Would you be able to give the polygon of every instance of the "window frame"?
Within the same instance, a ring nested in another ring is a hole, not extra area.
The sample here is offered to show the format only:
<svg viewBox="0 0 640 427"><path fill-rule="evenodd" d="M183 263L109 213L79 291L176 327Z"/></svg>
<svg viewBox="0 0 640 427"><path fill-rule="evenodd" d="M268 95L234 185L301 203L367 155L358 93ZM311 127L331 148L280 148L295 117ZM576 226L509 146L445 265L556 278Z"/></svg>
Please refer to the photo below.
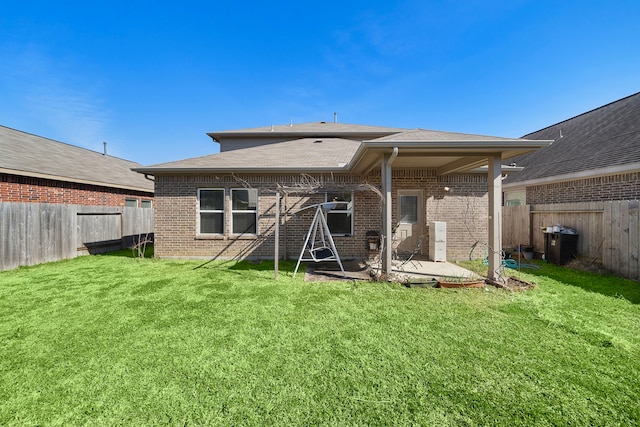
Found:
<svg viewBox="0 0 640 427"><path fill-rule="evenodd" d="M350 229L349 233L335 233L330 230L332 235L333 236L352 237L354 234L354 203L355 191L330 191L325 193L325 203L330 202L329 197L330 194L350 194L350 200L347 204L345 209L340 209L341 206L345 206L343 202L338 204L335 209L326 212L328 221L328 215L333 214L347 214L350 219Z"/></svg>
<svg viewBox="0 0 640 427"><path fill-rule="evenodd" d="M419 220L419 209L420 197L416 194L401 194L397 197L399 198L399 203L398 222L402 224L409 224L413 225L418 224ZM415 203L406 206L411 208L412 212L409 212L412 214L410 220L404 220L407 215L403 215L405 206L402 202L404 198L415 198Z"/></svg>
<svg viewBox="0 0 640 427"><path fill-rule="evenodd" d="M517 190L511 190L503 191L503 201L502 206L522 206L526 205L526 189L519 189Z"/></svg>
<svg viewBox="0 0 640 427"><path fill-rule="evenodd" d="M226 190L223 188L197 188L197 234L205 236L224 236L226 228L226 214L225 216L226 208ZM202 213L211 213L222 214L222 228L221 232L212 232L214 233L207 232L203 232L201 228L201 223ZM201 191L222 191L222 198L223 204L222 209L201 209Z"/></svg>
<svg viewBox="0 0 640 427"><path fill-rule="evenodd" d="M128 197L130 198L125 198L125 207L129 207L138 208L139 206L139 202L137 198ZM136 205L134 206L130 206L127 204L131 202L135 202Z"/></svg>
<svg viewBox="0 0 640 427"><path fill-rule="evenodd" d="M153 208L153 201L149 199L142 199L140 203L140 207L148 209L149 208Z"/></svg>
<svg viewBox="0 0 640 427"><path fill-rule="evenodd" d="M230 226L230 235L237 236L247 235L251 236L255 236L259 235L259 227L258 229L259 221L259 194L258 189L252 188L233 188L229 190L230 201L230 205L229 203L231 217ZM255 233L247 232L242 233L238 233L234 232L234 214L247 214L252 212L255 216ZM242 191L255 192L255 209L243 210L238 209L234 209L233 204L233 195L234 191Z"/></svg>

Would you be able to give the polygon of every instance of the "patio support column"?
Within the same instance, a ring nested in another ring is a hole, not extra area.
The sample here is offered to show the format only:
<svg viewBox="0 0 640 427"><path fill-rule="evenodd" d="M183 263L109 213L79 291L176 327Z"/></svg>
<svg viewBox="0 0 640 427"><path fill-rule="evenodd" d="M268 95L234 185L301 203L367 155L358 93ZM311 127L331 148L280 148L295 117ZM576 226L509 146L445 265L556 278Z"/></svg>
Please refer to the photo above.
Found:
<svg viewBox="0 0 640 427"><path fill-rule="evenodd" d="M488 192L489 206L488 213L489 217L488 266L488 279L492 281L499 281L503 280L499 270L503 269L501 263L502 247L502 178L501 163L502 159L500 154L489 157L488 162Z"/></svg>
<svg viewBox="0 0 640 427"><path fill-rule="evenodd" d="M383 229L384 241L382 257L382 271L389 276L392 272L392 246L391 248L392 237L392 164L398 154L398 148L394 146L392 153L384 154L381 171L383 200Z"/></svg>

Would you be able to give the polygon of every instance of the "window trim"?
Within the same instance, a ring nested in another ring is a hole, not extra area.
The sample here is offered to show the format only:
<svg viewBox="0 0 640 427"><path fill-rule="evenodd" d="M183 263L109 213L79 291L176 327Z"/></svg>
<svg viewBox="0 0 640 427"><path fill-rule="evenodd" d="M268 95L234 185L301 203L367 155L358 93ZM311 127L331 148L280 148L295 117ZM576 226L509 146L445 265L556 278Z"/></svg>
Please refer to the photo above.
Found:
<svg viewBox="0 0 640 427"><path fill-rule="evenodd" d="M418 194L398 194L399 202L398 222L401 224L408 224L415 225L419 223L420 212L419 210L420 198ZM415 198L415 205L412 205L412 208L415 208L415 219L409 220L404 220L403 211L403 207L402 200L406 197Z"/></svg>
<svg viewBox="0 0 640 427"><path fill-rule="evenodd" d="M259 234L258 222L259 218L259 194L258 189L252 188L231 188L229 192L230 201L229 208L231 215L230 214L231 219L230 223L229 234L233 236L258 236ZM256 196L256 204L255 209L247 210L243 210L233 209L233 191L254 191ZM255 217L255 233L246 232L244 233L234 233L234 214L237 213L254 213Z"/></svg>
<svg viewBox="0 0 640 427"><path fill-rule="evenodd" d="M125 207L133 207L138 208L139 206L139 201L137 198L127 197L129 198L125 198ZM127 206L128 201L129 202L135 202L136 204L136 206Z"/></svg>
<svg viewBox="0 0 640 427"><path fill-rule="evenodd" d="M225 236L226 224L225 216L226 208L226 190L223 188L197 188L197 225L196 223L197 230L197 235L202 236ZM222 213L222 233L210 233L202 232L201 227L201 213ZM212 210L207 209L203 210L201 208L201 204L200 200L201 196L201 191L222 191L223 199L223 205L221 210L216 209Z"/></svg>
<svg viewBox="0 0 640 427"><path fill-rule="evenodd" d="M345 237L350 237L354 236L354 203L355 191L330 191L325 193L325 203L330 202L330 200L328 200L329 194L342 193L351 193L351 198L350 202L346 205L347 209L338 209L339 206L344 206L344 203L339 203L336 209L331 210L326 213L327 215L334 214L350 214L350 233L335 233L331 232L332 236Z"/></svg>
<svg viewBox="0 0 640 427"><path fill-rule="evenodd" d="M526 205L526 187L521 189L509 190L503 191L502 206L522 206ZM522 197L511 198L515 195ZM518 203L514 203L515 200Z"/></svg>

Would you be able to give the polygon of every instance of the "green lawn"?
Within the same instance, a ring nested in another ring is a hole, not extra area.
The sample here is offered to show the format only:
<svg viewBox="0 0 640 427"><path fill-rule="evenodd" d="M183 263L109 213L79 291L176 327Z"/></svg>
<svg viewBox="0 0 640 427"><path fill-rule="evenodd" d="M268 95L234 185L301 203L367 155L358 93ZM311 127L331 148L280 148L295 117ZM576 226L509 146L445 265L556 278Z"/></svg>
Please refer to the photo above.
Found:
<svg viewBox="0 0 640 427"><path fill-rule="evenodd" d="M0 273L0 425L381 425L628 426L640 423L640 287L639 283L547 266L522 275L538 285L534 291L511 293L490 288L483 290L410 289L389 283L304 283L300 277L292 280L293 263L284 263L278 283L273 281L273 263L210 263L132 258L126 253L87 257Z"/></svg>

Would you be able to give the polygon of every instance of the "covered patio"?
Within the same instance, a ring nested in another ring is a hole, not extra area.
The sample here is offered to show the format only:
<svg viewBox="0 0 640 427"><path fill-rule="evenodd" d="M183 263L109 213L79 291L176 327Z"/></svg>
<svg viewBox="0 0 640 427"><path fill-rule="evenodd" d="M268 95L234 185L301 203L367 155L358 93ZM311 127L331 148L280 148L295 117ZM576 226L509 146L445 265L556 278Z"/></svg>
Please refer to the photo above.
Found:
<svg viewBox="0 0 640 427"><path fill-rule="evenodd" d="M504 160L550 145L554 141L515 139L417 129L363 142L349 165L349 169L353 172L365 175L377 168L381 169L383 202L383 229L381 254L382 270L387 275L393 274L392 252L391 245L383 243L393 241L393 229L392 216L393 210L392 195L393 183L392 176L393 168L426 168L433 169L440 175L462 172L486 173L488 184L488 236L487 247L488 269L488 280L494 282L502 281L500 273L502 250L501 232L502 226L501 210L502 202L502 183L503 173L518 171L517 167L501 165Z"/></svg>

